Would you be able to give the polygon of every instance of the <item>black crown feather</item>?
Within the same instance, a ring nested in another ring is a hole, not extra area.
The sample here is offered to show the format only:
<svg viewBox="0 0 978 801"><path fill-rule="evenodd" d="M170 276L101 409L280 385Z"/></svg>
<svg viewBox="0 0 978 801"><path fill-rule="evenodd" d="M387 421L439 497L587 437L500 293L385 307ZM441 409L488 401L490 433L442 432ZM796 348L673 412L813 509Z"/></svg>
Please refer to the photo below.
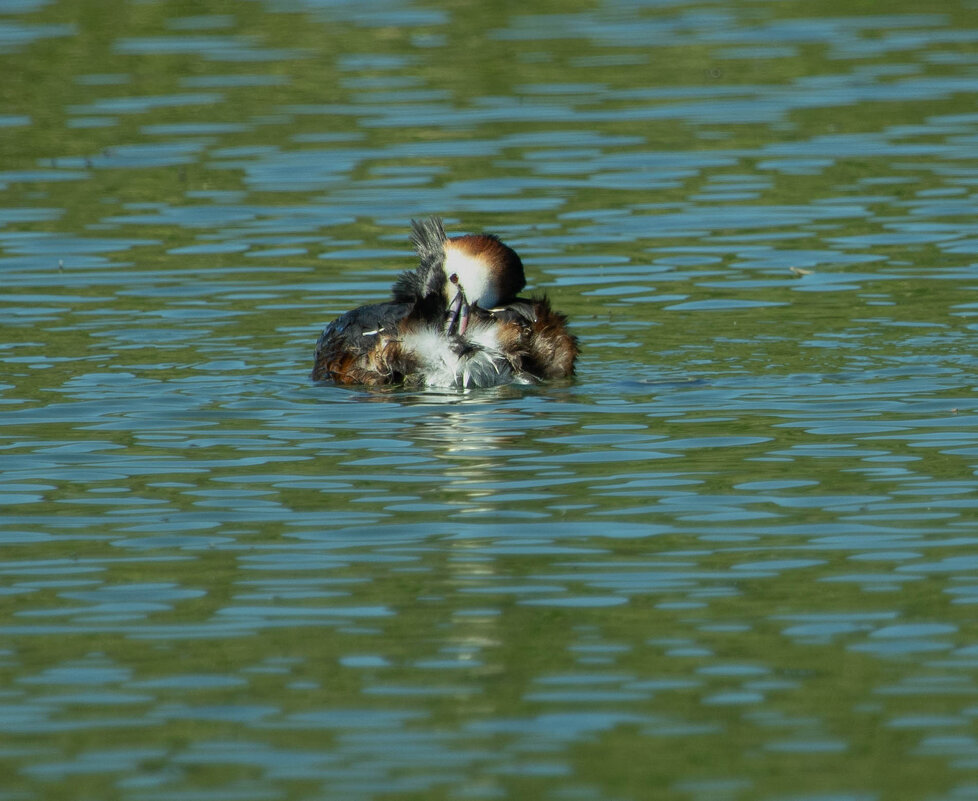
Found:
<svg viewBox="0 0 978 801"><path fill-rule="evenodd" d="M446 278L443 267L445 258L445 244L447 237L442 221L439 217L434 216L421 220L412 220L412 228L411 239L418 254L420 263L415 270L402 272L395 282L393 288L394 299L399 302L417 301L436 294L440 296Z"/></svg>

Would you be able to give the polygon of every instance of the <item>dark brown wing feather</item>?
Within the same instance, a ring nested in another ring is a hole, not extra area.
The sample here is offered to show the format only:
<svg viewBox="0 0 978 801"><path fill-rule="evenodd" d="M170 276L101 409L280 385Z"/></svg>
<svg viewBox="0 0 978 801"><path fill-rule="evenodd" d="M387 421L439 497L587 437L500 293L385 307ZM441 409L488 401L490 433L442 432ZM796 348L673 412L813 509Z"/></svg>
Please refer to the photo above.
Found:
<svg viewBox="0 0 978 801"><path fill-rule="evenodd" d="M317 381L330 379L338 383L376 385L400 382L414 368L413 360L403 354L399 344L398 329L401 322L411 310L411 303L383 303L359 307L343 315L328 325L318 340L311 378Z"/></svg>
<svg viewBox="0 0 978 801"><path fill-rule="evenodd" d="M509 303L488 311L476 309L478 315L490 317L500 325L497 335L503 349L512 356L516 370L527 373L539 379L548 379L568 377L574 374L574 364L579 351L577 339L567 329L567 317L551 308L548 298L538 298L516 298Z"/></svg>
<svg viewBox="0 0 978 801"><path fill-rule="evenodd" d="M524 369L542 379L564 378L573 375L575 361L579 351L577 340L567 329L567 319L565 315L552 309L547 298L532 299L534 319L529 328L529 333L525 340L527 355L524 361Z"/></svg>

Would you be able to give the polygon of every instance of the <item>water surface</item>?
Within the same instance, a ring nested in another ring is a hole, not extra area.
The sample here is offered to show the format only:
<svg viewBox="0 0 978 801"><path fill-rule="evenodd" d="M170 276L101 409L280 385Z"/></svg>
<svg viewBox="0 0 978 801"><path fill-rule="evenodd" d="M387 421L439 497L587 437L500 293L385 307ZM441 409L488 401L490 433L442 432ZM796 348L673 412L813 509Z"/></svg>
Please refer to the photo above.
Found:
<svg viewBox="0 0 978 801"><path fill-rule="evenodd" d="M975 396L978 20L970 3L864 5L838 2L541 2L531 6L402 1L264 0L247 4L17 0L0 4L0 405L0 755L3 799L602 799L844 801L978 798L978 484L978 403ZM342 310L386 297L395 273L410 266L409 220L440 213L451 231L493 230L522 253L533 287L570 316L584 349L575 381L474 392L371 391L308 383L317 332Z"/></svg>

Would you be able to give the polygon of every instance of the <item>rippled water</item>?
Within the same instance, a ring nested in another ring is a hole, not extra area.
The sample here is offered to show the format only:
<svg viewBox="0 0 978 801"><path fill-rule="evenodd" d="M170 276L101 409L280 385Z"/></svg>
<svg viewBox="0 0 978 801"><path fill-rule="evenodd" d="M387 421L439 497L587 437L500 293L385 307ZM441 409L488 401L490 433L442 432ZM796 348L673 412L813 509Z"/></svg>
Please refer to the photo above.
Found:
<svg viewBox="0 0 978 801"><path fill-rule="evenodd" d="M469 4L420 0L207 2L8 0L0 3L0 639L0 799L31 799L635 799L842 801L978 798L978 404L974 339L978 312L978 15L967 0L929 5L686 0ZM495 230L522 253L533 285L569 315L585 349L574 382L470 392L366 391L308 383L317 332L342 310L385 297L394 275L410 265L408 221L434 212L454 231Z"/></svg>

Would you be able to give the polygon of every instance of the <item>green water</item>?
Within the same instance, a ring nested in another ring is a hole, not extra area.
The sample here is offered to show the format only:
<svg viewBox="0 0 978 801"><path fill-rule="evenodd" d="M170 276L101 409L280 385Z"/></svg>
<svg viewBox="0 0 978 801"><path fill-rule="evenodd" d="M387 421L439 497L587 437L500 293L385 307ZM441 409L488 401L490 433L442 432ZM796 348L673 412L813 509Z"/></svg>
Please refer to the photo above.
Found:
<svg viewBox="0 0 978 801"><path fill-rule="evenodd" d="M762 801L964 801L978 797L978 505L975 373L978 16L972 3L628 2L500 3L298 0L219 2L0 0L0 725L0 800L484 799ZM573 382L462 393L350 390L307 382L319 330L343 310L386 297L395 274L410 266L409 220L439 213L451 232L494 230L522 254L532 286L568 315L584 349Z"/></svg>

